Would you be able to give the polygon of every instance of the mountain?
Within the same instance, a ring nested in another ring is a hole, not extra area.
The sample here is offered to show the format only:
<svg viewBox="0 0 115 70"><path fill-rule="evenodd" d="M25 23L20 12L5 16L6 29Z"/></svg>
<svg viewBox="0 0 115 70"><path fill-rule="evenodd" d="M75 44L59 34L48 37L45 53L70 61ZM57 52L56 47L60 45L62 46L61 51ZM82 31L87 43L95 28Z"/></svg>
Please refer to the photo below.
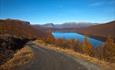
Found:
<svg viewBox="0 0 115 70"><path fill-rule="evenodd" d="M52 23L48 23L41 26L46 27L48 27L53 28L54 26L54 24Z"/></svg>
<svg viewBox="0 0 115 70"><path fill-rule="evenodd" d="M76 32L83 34L85 34L93 37L96 38L104 40L106 40L107 37L110 36L115 40L115 21L111 21L111 22L100 24L88 27L84 28L76 29Z"/></svg>
<svg viewBox="0 0 115 70"><path fill-rule="evenodd" d="M45 36L46 34L40 30L35 29L29 22L25 21L10 19L4 19L6 20L0 19L0 35L11 35L16 37L20 37L24 38L22 37L30 39L39 38L45 38Z"/></svg>
<svg viewBox="0 0 115 70"><path fill-rule="evenodd" d="M34 28L42 30L44 32L46 32L50 30L53 31L61 31L66 32L64 31L68 32L72 32L70 31L75 32L76 30L76 28L82 28L91 26L96 25L97 25L97 23L93 23L79 22L80 23L72 22L68 22L61 24L57 24L49 23L42 25L40 25L36 24L38 25L33 25Z"/></svg>
<svg viewBox="0 0 115 70"><path fill-rule="evenodd" d="M58 27L63 28L78 28L89 27L87 26L97 25L95 24L83 22L75 23L77 22L67 22L65 23L64 23L60 25L58 25Z"/></svg>
<svg viewBox="0 0 115 70"><path fill-rule="evenodd" d="M60 24L56 24L50 23L42 25L40 25L44 27L57 28L61 29L68 28L81 28L90 26L95 25L97 24L83 22L75 23L77 22L65 22L67 23Z"/></svg>

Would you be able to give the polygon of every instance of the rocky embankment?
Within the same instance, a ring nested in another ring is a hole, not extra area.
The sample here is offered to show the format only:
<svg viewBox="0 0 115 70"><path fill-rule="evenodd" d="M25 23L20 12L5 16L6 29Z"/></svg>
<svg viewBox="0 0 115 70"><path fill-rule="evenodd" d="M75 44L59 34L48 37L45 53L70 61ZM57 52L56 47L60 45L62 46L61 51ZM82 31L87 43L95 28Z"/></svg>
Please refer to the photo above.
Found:
<svg viewBox="0 0 115 70"><path fill-rule="evenodd" d="M19 49L23 47L24 45L28 40L29 39L25 39L21 38L23 39L19 38L10 36L0 36L0 65L4 63L13 57L14 53Z"/></svg>

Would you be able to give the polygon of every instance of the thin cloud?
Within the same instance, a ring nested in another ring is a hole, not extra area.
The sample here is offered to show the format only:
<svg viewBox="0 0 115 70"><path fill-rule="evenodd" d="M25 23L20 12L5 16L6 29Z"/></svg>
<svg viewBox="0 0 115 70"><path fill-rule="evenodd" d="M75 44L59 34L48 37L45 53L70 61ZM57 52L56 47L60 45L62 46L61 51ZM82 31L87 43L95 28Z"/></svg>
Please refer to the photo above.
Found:
<svg viewBox="0 0 115 70"><path fill-rule="evenodd" d="M90 6L96 6L109 5L115 5L115 1L112 0L112 1L100 2L95 2L90 4Z"/></svg>
<svg viewBox="0 0 115 70"><path fill-rule="evenodd" d="M90 6L100 6L106 4L103 2L97 2L90 4Z"/></svg>

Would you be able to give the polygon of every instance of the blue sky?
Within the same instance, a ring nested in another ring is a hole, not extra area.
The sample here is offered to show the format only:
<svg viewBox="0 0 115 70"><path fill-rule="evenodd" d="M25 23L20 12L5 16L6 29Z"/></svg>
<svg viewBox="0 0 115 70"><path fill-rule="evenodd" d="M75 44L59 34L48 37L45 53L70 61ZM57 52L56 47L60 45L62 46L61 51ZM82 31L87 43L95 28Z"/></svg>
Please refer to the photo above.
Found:
<svg viewBox="0 0 115 70"><path fill-rule="evenodd" d="M34 24L39 24L52 23L59 24L65 22L107 22L113 20L115 20L115 0L0 0L0 17L1 19L10 18L19 19L29 21Z"/></svg>

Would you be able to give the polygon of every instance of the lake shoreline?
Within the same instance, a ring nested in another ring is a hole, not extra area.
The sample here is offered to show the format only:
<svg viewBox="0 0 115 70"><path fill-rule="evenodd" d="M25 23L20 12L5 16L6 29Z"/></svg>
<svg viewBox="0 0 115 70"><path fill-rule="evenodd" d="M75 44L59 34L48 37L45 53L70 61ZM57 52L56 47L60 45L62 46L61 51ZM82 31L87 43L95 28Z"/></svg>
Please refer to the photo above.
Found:
<svg viewBox="0 0 115 70"><path fill-rule="evenodd" d="M54 38L61 39L59 38L64 39L71 39L80 40L78 41L83 42L85 37L85 35L80 33L74 32L66 32L58 31L54 31L56 32L52 32L52 36L53 34ZM96 39L93 37L91 37L87 35L89 42L95 47L96 47L102 44L103 42L103 41Z"/></svg>
<svg viewBox="0 0 115 70"><path fill-rule="evenodd" d="M86 33L74 32L77 33L82 35L86 35L91 38L102 41L103 42L105 42L107 38L105 37L98 36L90 35L84 34ZM73 33L73 31L53 31L55 32L64 33L69 33L67 32L72 33Z"/></svg>
<svg viewBox="0 0 115 70"><path fill-rule="evenodd" d="M105 42L107 39L107 37L101 36L97 35L99 36L96 35L88 34L77 32L75 33L78 33L82 35L86 35L91 38L102 41L103 42ZM115 44L115 38L113 38L114 42Z"/></svg>
<svg viewBox="0 0 115 70"><path fill-rule="evenodd" d="M107 37L99 36L98 34L98 36L90 34L80 33L82 32L70 31L53 31L56 32L65 33L69 32L70 33L74 32L82 35L86 35L91 38L102 41L103 42L105 42L107 39ZM114 41L115 44L115 38L113 39Z"/></svg>

